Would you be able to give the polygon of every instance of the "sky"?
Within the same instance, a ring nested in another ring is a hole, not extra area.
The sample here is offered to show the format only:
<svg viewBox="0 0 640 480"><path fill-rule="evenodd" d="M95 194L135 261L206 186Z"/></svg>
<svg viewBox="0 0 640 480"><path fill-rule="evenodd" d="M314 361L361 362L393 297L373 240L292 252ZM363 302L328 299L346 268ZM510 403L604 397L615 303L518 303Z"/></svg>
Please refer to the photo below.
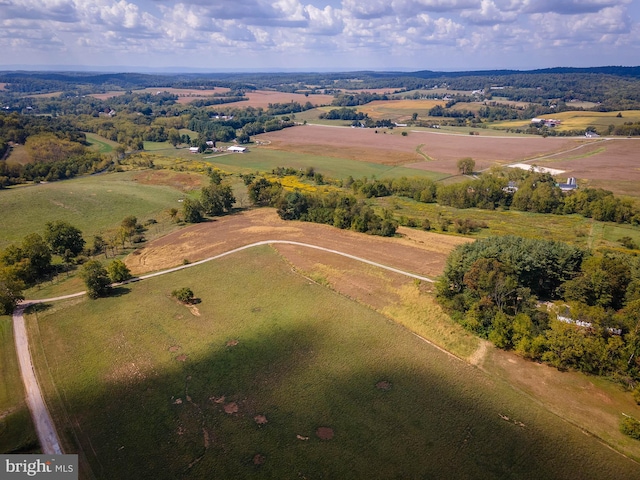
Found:
<svg viewBox="0 0 640 480"><path fill-rule="evenodd" d="M640 66L640 1L636 0L0 0L0 69L16 68L43 69L89 67L96 70L114 68L124 71L143 71L147 69L196 69L212 71L281 71L430 70L441 71L497 69L523 70L561 66L580 67L613 65Z"/></svg>

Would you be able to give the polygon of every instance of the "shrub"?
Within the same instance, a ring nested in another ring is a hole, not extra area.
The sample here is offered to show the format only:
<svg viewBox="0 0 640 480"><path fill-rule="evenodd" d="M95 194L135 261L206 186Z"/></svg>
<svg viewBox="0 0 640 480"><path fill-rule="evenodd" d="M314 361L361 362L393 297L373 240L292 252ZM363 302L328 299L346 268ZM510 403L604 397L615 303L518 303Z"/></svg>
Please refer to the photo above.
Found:
<svg viewBox="0 0 640 480"><path fill-rule="evenodd" d="M184 287L173 291L171 294L174 297L179 301L186 304L190 304L195 303L194 301L195 299L193 291L188 287Z"/></svg>
<svg viewBox="0 0 640 480"><path fill-rule="evenodd" d="M620 429L621 432L635 439L640 440L640 421L636 420L637 419L631 417L625 416L621 422Z"/></svg>

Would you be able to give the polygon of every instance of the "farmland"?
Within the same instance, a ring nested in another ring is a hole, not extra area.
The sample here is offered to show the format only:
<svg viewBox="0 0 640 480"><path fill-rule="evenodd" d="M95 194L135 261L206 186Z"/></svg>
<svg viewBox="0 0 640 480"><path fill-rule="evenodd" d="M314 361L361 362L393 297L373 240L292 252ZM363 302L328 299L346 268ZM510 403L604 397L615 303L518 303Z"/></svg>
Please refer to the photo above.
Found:
<svg viewBox="0 0 640 480"><path fill-rule="evenodd" d="M566 137L504 132L516 122L476 122L427 115L446 100L426 98L379 100L352 107L375 120L391 119L407 127L351 128L348 121L319 119L332 108L333 95L317 94L313 83L247 89L246 101L197 109L188 102L231 90L208 82L200 88L152 87L131 90L148 95L106 118L107 102L81 120L94 130L86 133L87 148L114 161L100 173L57 182L38 180L0 190L3 226L0 232L0 250L45 227L47 221L64 220L79 228L88 245L94 236L116 231L125 217L134 216L145 225L144 240L114 249L110 256L88 252L67 270L24 291L27 298L48 298L86 289L78 273L86 259L122 259L134 276L190 264L183 270L117 287L109 296L93 301L81 298L31 307L27 318L32 354L44 393L67 451L80 453L81 478L344 478L639 478L640 444L618 431L621 414L640 417L630 392L609 379L558 370L500 349L464 329L438 304L434 285L355 260L353 256L433 279L442 274L449 253L457 246L496 234L555 239L599 253L635 255L640 249L620 246L622 237L640 245L640 230L635 223L602 222L577 214L541 214L500 206L458 209L394 194L370 198L357 189L357 183L417 176L446 186L494 174L505 182L512 169L499 169L516 161L558 169L584 186L605 188L636 202L638 194L637 138ZM245 182L254 176L280 182L287 193L353 195L375 213L400 223L393 238L368 235L327 225L281 219L274 208L252 208ZM37 449L16 373L10 317L0 317L0 451ZM198 199L213 167L237 197L234 211L193 225L184 225L183 199ZM560 112L542 117L563 119L563 128L576 129L638 120L636 110L619 112ZM281 108L308 101L321 107L294 113L246 113L278 103ZM245 245L271 240L303 242L255 247L197 266L189 265ZM245 154L228 154L226 147L241 142L227 132L241 133L246 126L253 128ZM336 79L335 88L318 82L318 91L389 94L390 88L347 89ZM171 292L189 286L199 301L191 306L179 303ZM24 145L13 145L7 163L31 164ZM424 88L419 95L472 95L472 90ZM461 176L458 161L469 156L475 161L474 172ZM450 227L456 219L477 225L463 236ZM484 103L461 101L449 108L478 112ZM215 138L218 147L194 155L188 149ZM153 98L159 90L178 95L177 102ZM512 107L527 108L527 102L503 98ZM444 121L440 129L428 128L421 121ZM115 91L92 95L105 103ZM181 137L172 143L169 131ZM287 166L285 175L272 171Z"/></svg>
<svg viewBox="0 0 640 480"><path fill-rule="evenodd" d="M18 241L27 234L42 231L47 221L64 220L78 226L88 238L116 225L127 215L136 215L145 218L155 217L158 221L162 220L165 210L171 206L179 206L178 200L185 194L183 190L192 188L190 183L180 183L192 178L190 174L160 174L152 186L144 179L148 178L143 174L139 183L135 171L113 175L85 177L71 182L57 182L21 187L2 195L0 201L4 212L3 221L5 225L11 225L12 229L3 229L0 245L6 247L9 243ZM178 189L172 188L171 184L178 186ZM28 210L22 207L29 205Z"/></svg>
<svg viewBox="0 0 640 480"><path fill-rule="evenodd" d="M395 131L349 128L335 128L313 125L308 125L261 135L259 140L271 142L266 148L280 151L329 156L389 165L400 165L414 169L453 175L457 173L456 161L472 151L477 170L488 169L491 165L509 163L521 160L531 160L574 148L589 141L584 139L531 137L523 138L500 138L478 135L454 135L429 131L411 131L406 137Z"/></svg>
<svg viewBox="0 0 640 480"><path fill-rule="evenodd" d="M67 425L67 448L82 448L95 475L106 478L148 475L173 479L178 473L196 477L213 470L224 477L251 478L259 476L282 477L293 471L311 477L378 477L423 475L484 476L488 470L495 478L515 475L519 478L564 477L579 469L584 478L599 478L602 471L633 479L637 465L621 457L612 457L608 449L500 382L430 346L383 317L294 273L268 247L209 265L127 287L120 296L95 302L82 300L41 309L30 321L31 331L43 344L36 358L48 358L54 383L44 380L57 422ZM193 284L194 274L200 279L196 290L201 302L192 312L166 296L175 285ZM328 427L333 434L322 438L319 427ZM66 418L82 419L82 431ZM452 452L458 452L456 462L449 462Z"/></svg>
<svg viewBox="0 0 640 480"><path fill-rule="evenodd" d="M640 110L627 110L622 112L569 111L543 115L539 118L554 119L560 120L562 123L556 128L560 131L581 130L591 126L596 128L600 131L605 130L611 125L615 126L624 124L626 122L636 122L640 120ZM512 121L508 122L496 122L491 126L502 129L509 128L526 127L530 123L527 121Z"/></svg>

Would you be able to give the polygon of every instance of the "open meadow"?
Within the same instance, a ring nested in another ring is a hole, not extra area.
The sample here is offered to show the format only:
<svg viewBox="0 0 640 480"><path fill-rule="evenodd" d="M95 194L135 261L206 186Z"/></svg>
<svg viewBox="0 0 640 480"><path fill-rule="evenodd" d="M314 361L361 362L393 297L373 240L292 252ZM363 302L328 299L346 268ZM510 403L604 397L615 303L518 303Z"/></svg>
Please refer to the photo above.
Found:
<svg viewBox="0 0 640 480"><path fill-rule="evenodd" d="M150 180L151 171L133 171L127 172L93 175L72 180L15 187L0 192L0 208L3 213L3 224L11 228L4 228L0 237L0 249L11 243L18 242L29 233L42 233L46 222L60 220L67 221L81 230L88 242L94 234L99 234L110 228L117 227L125 216L134 215L142 222L154 217L159 224L153 228L169 227L166 210L172 207L181 208L178 200L184 197L185 193L196 186L200 186L201 178L195 174L166 171L155 173L154 181Z"/></svg>
<svg viewBox="0 0 640 480"><path fill-rule="evenodd" d="M120 287L114 296L94 301L82 299L41 306L27 320L43 387L67 449L80 452L83 473L102 478L407 478L640 478L637 463L625 458L500 380L430 345L388 318L299 274L270 247L264 246L168 275ZM201 302L189 308L170 298L171 290L189 285Z"/></svg>

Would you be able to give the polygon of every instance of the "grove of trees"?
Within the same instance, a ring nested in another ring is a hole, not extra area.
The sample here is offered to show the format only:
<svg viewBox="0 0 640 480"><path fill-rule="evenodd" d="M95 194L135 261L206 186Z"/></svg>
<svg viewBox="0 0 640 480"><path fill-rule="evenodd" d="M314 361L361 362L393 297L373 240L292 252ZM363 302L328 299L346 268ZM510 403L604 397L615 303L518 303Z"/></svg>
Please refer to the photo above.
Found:
<svg viewBox="0 0 640 480"><path fill-rule="evenodd" d="M500 348L511 349L528 358L546 362L560 369L575 369L591 374L610 376L631 389L636 388L640 393L640 263L636 257L618 253L595 255L561 242L506 236L483 239L457 247L448 257L445 269L437 284L437 297L452 317L466 328L491 341Z"/></svg>

